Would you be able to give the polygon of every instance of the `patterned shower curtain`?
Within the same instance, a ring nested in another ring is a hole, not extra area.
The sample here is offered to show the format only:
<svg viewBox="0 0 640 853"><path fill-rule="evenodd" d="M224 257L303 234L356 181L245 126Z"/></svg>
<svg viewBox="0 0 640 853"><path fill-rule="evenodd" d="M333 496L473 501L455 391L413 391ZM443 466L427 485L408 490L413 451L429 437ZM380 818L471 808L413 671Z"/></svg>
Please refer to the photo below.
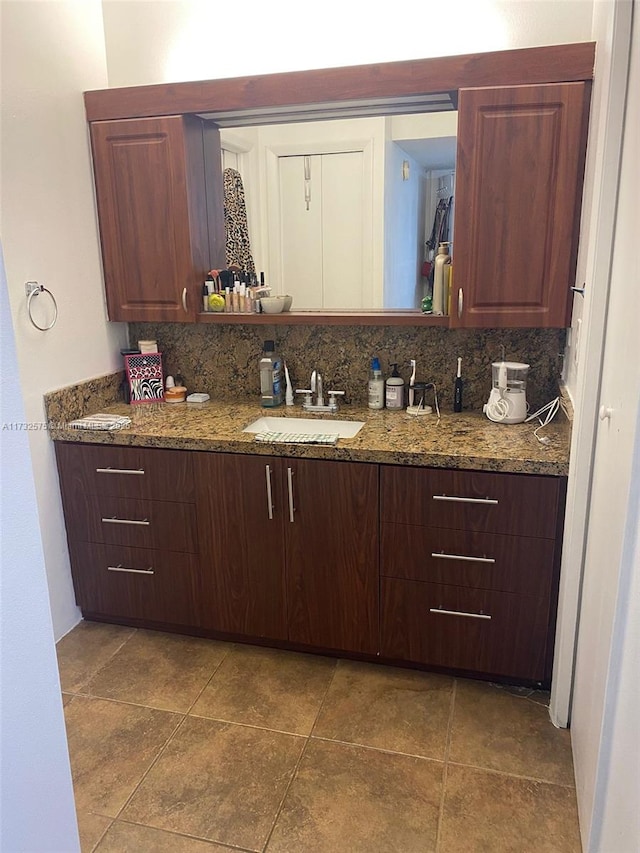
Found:
<svg viewBox="0 0 640 853"><path fill-rule="evenodd" d="M224 195L224 211L226 238L226 264L228 268L234 266L248 273L255 274L255 268L250 245L244 192L241 174L236 169L226 168L223 173Z"/></svg>

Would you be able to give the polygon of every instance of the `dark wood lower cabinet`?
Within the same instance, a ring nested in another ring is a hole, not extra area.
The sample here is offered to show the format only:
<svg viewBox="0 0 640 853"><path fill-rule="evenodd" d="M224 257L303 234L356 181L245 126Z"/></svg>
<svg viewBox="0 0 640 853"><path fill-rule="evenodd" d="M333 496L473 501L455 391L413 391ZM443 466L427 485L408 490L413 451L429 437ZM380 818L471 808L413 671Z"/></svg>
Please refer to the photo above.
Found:
<svg viewBox="0 0 640 853"><path fill-rule="evenodd" d="M85 613L120 619L144 620L181 627L198 625L200 618L200 595L198 562L194 555L160 550L96 544L81 542L69 544L77 602Z"/></svg>
<svg viewBox="0 0 640 853"><path fill-rule="evenodd" d="M194 456L196 477L200 554L203 588L203 627L222 632L276 640L287 640L284 558L282 543L282 494L278 486L276 470L281 461L275 457L197 452Z"/></svg>
<svg viewBox="0 0 640 853"><path fill-rule="evenodd" d="M551 672L565 483L557 478L258 455L131 448L67 443L56 446L74 585L79 606L87 617L214 636L229 636L269 644L355 656L514 681L549 683Z"/></svg>
<svg viewBox="0 0 640 853"><path fill-rule="evenodd" d="M545 678L545 655L548 625L548 602L544 599L515 594L386 578L381 579L381 653L383 657L441 667L540 681Z"/></svg>

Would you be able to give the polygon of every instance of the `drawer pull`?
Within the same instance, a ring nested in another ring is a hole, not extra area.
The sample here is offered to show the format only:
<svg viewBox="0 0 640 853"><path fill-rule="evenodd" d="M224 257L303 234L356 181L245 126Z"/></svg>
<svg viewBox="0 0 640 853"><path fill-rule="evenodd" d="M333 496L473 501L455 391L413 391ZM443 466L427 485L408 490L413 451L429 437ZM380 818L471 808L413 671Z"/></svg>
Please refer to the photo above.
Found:
<svg viewBox="0 0 640 853"><path fill-rule="evenodd" d="M269 520L273 520L273 501L272 496L271 473L271 469L269 465L265 465L266 482L267 502L268 516Z"/></svg>
<svg viewBox="0 0 640 853"><path fill-rule="evenodd" d="M295 508L294 504L293 483L293 470L291 467L287 467L287 474L288 496L290 522L294 523L294 518Z"/></svg>
<svg viewBox="0 0 640 853"><path fill-rule="evenodd" d="M146 519L140 520L122 519L115 517L105 518L107 517L102 517L101 520L104 523L122 524L129 525L149 526L152 523Z"/></svg>
<svg viewBox="0 0 640 853"><path fill-rule="evenodd" d="M107 467L105 468L96 468L96 473L120 474L144 475L145 472L144 469L122 469Z"/></svg>
<svg viewBox="0 0 640 853"><path fill-rule="evenodd" d="M431 497L435 500L442 501L456 502L480 504L494 505L498 505L498 500L487 498L475 498L441 495L434 495Z"/></svg>
<svg viewBox="0 0 640 853"><path fill-rule="evenodd" d="M450 615L489 620L491 620L491 615L485 614L442 609L443 608L430 608L430 612L436 614Z"/></svg>
<svg viewBox="0 0 640 853"><path fill-rule="evenodd" d="M495 558L479 557L453 554L449 554L442 552L438 553L432 552L431 556L434 558L442 559L466 561L493 564L496 562Z"/></svg>
<svg viewBox="0 0 640 853"><path fill-rule="evenodd" d="M108 571L121 572L142 574L147 575L154 575L154 570L152 566L147 569L139 569L124 567L120 564L116 566L107 566Z"/></svg>

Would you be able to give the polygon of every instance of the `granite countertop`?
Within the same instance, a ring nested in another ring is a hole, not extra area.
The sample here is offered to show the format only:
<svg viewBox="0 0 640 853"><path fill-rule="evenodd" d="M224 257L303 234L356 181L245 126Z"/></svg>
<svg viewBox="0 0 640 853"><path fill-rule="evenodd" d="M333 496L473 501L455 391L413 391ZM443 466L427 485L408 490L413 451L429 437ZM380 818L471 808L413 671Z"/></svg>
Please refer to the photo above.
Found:
<svg viewBox="0 0 640 853"><path fill-rule="evenodd" d="M58 424L50 430L53 440L93 443L327 459L563 476L568 473L571 424L562 410L542 434L551 439L547 445L540 444L534 435L535 423L511 425L495 424L479 413L443 413L439 421L435 414L418 417L388 410L374 411L367 408L344 405L336 416L340 420L360 420L366 423L353 439L339 439L336 446L257 443L254 435L242 432L243 428L261 416L316 417L321 432L322 417L304 413L300 406L265 409L255 402L228 402L212 400L206 403L110 405L91 410L128 415L132 418L132 426L118 431L94 431L63 428Z"/></svg>

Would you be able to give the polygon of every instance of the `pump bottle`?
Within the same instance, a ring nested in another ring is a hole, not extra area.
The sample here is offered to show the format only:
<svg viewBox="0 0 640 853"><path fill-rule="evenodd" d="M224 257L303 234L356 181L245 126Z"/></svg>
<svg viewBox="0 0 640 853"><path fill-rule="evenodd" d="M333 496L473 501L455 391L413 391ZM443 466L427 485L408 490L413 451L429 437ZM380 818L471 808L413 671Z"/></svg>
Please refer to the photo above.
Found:
<svg viewBox="0 0 640 853"><path fill-rule="evenodd" d="M391 410L396 409L401 410L404 405L404 381L397 371L397 363L392 363L392 374L386 379L385 394L386 408Z"/></svg>

